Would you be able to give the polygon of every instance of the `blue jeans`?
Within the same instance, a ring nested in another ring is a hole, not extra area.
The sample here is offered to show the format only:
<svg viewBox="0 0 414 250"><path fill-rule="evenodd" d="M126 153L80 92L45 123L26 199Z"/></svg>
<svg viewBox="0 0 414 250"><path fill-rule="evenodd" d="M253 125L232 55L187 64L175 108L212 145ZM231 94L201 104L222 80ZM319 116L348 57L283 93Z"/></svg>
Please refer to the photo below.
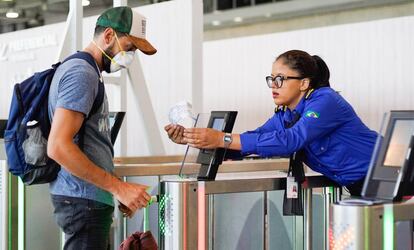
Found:
<svg viewBox="0 0 414 250"><path fill-rule="evenodd" d="M64 250L87 250L91 249L101 250L105 250L109 249L109 234L112 221L113 207L96 201L85 199L63 196L51 195L51 199L54 207L54 214L56 222L65 234L65 241Z"/></svg>

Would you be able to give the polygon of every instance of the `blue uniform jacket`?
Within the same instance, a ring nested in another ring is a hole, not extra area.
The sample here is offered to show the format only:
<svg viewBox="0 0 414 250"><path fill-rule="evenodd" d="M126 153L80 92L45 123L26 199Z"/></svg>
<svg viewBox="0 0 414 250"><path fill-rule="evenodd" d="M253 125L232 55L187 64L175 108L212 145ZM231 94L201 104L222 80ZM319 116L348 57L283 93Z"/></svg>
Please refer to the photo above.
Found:
<svg viewBox="0 0 414 250"><path fill-rule="evenodd" d="M279 111L263 125L255 130L246 132L240 135L242 154L257 154L263 157L276 156L286 156L303 148L306 155L305 163L313 170L319 172L342 185L348 185L365 177L378 134L370 129L362 122L348 102L332 89L327 86L314 91L308 98L304 97L292 112L288 109ZM292 121L297 114L301 117L292 128L285 128L285 124Z"/></svg>

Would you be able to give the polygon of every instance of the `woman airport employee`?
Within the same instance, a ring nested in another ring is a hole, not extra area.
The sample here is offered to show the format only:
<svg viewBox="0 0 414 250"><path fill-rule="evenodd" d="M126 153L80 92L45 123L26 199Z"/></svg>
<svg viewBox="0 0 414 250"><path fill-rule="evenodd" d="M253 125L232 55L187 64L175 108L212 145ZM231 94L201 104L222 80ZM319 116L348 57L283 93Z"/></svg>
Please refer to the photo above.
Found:
<svg viewBox="0 0 414 250"><path fill-rule="evenodd" d="M346 186L352 195L360 195L361 189L375 144L377 133L369 129L361 120L347 101L330 87L329 77L330 73L326 64L318 55L311 56L306 52L298 50L292 50L279 55L272 65L272 75L266 77L266 84L271 88L274 101L278 107L275 113L266 123L254 130L239 134L226 134L220 131L209 128L184 128L179 125L167 125L165 129L172 141L198 148L228 148L234 150L240 150L243 155L257 154L263 157L278 156L286 156L303 149L305 153L304 163L314 170L321 173L341 185Z"/></svg>

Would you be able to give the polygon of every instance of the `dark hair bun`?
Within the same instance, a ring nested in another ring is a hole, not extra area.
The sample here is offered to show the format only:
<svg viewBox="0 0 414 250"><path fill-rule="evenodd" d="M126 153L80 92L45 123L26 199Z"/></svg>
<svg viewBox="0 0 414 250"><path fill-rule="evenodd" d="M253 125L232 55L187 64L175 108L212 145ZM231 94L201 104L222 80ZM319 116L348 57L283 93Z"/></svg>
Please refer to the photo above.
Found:
<svg viewBox="0 0 414 250"><path fill-rule="evenodd" d="M314 81L317 81L319 86L319 87L330 86L329 77L330 79L330 73L329 69L327 65L323 59L317 55L313 55L312 57L315 61L317 65L318 69L317 72L314 77Z"/></svg>
<svg viewBox="0 0 414 250"><path fill-rule="evenodd" d="M307 53L307 52L299 50L292 50L285 52L277 57L276 60L283 59L284 64L293 70L297 71L301 77L307 77L311 79L310 84L312 88L316 89L322 87L329 87L330 85L329 81L330 75L329 69L327 65L323 60L323 59L316 55L312 56Z"/></svg>

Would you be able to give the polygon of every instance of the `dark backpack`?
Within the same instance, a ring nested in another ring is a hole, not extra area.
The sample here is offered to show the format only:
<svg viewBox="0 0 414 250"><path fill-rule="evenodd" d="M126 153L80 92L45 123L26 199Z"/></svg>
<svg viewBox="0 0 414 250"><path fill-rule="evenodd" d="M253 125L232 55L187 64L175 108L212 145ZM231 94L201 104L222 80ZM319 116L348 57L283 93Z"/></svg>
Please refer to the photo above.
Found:
<svg viewBox="0 0 414 250"><path fill-rule="evenodd" d="M19 176L26 185L47 183L55 180L60 169L59 164L47 157L47 139L49 135L51 127L48 110L48 97L50 87L55 71L62 64L58 62L49 69L37 73L20 83L15 85L10 108L8 120L4 136L5 145L9 170L13 175ZM75 58L82 59L86 61L95 68L99 78L100 72L92 56L85 52L77 52L64 60L64 62ZM104 96L104 87L102 82L100 82L98 92L92 107L90 114L96 113L103 102ZM79 138L79 146L83 148L83 137L86 117L78 134Z"/></svg>

